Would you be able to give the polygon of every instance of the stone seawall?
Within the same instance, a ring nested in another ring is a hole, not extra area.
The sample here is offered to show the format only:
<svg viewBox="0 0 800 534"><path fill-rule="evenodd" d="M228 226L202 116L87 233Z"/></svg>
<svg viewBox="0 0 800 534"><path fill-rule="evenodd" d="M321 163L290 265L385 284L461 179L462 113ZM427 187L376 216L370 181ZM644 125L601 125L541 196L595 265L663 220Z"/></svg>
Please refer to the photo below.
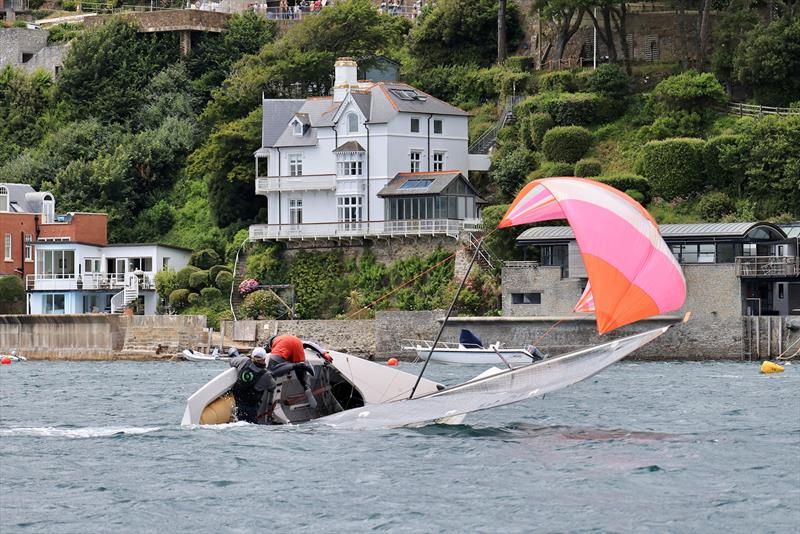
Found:
<svg viewBox="0 0 800 534"><path fill-rule="evenodd" d="M134 359L139 360L169 358L184 348L198 346L205 343L206 335L204 331L206 324L206 316L128 316L101 314L81 315L10 315L0 316L0 352L6 353L13 350L30 359L108 360L117 359Z"/></svg>

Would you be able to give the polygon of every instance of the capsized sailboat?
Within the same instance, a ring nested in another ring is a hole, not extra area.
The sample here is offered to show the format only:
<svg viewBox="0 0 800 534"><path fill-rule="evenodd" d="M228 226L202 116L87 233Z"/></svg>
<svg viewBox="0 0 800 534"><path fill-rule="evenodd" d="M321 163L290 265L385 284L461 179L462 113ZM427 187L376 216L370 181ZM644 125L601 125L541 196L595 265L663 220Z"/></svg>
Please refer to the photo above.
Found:
<svg viewBox="0 0 800 534"><path fill-rule="evenodd" d="M567 219L575 234L586 268L589 283L575 310L595 313L598 332L602 334L645 318L679 309L685 301L686 285L681 269L661 237L657 224L647 211L628 195L596 181L568 177L533 180L522 189L499 224L499 228L556 219ZM418 425L434 421L459 421L468 413L510 404L558 390L590 377L665 333L673 325L651 330L520 367L490 370L467 382L447 388L422 378L422 371L414 383L412 375L340 353L330 352L335 357L330 365L347 385L337 388L361 399L351 404L343 404L333 395L339 406L322 396L334 391L337 386L320 384L314 390L314 396L320 395L316 414L309 409L293 421L316 419L319 423L341 428L387 428ZM183 424L198 424L209 405L225 395L237 378L232 368L214 379L189 399ZM363 395L364 391L380 392L388 387L391 394ZM319 406L332 407L332 413L319 413ZM284 394L278 404L289 400ZM347 372L358 367L359 373ZM290 414L293 404L286 404ZM223 419L231 412L225 409Z"/></svg>

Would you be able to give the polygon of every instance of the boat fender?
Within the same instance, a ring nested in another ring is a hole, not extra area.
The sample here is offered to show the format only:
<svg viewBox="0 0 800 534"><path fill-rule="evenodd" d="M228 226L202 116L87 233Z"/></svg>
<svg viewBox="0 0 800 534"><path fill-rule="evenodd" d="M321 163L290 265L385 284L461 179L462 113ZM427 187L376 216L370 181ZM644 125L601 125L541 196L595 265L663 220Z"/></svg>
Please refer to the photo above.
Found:
<svg viewBox="0 0 800 534"><path fill-rule="evenodd" d="M0 359L0 364L4 365L8 365L12 363L11 357L5 356Z"/></svg>
<svg viewBox="0 0 800 534"><path fill-rule="evenodd" d="M773 362L768 361L764 361L761 366L760 371L762 374L780 373L784 371L784 367Z"/></svg>

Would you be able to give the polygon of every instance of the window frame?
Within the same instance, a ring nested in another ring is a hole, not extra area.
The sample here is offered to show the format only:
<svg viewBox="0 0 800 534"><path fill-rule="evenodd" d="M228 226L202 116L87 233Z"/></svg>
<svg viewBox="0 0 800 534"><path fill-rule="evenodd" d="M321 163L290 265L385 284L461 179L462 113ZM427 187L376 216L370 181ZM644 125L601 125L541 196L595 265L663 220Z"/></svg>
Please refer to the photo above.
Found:
<svg viewBox="0 0 800 534"><path fill-rule="evenodd" d="M433 119L433 134L440 135L444 134L443 133L443 119ZM437 124L438 126L438 132L437 129Z"/></svg>
<svg viewBox="0 0 800 534"><path fill-rule="evenodd" d="M291 198L288 200L289 220L290 225L303 225L303 199L299 197L297 198Z"/></svg>
<svg viewBox="0 0 800 534"><path fill-rule="evenodd" d="M532 291L534 292L511 293L512 304L517 305L540 305L541 303L542 291Z"/></svg>
<svg viewBox="0 0 800 534"><path fill-rule="evenodd" d="M435 172L440 172L444 170L444 165L446 154L446 152L442 151L434 151L432 159L432 170Z"/></svg>
<svg viewBox="0 0 800 534"><path fill-rule="evenodd" d="M358 114L354 112L347 113L347 129L348 133L358 133L359 129L358 118Z"/></svg>
<svg viewBox="0 0 800 534"><path fill-rule="evenodd" d="M410 132L413 133L420 133L420 118L418 117L411 117L410 120Z"/></svg>
<svg viewBox="0 0 800 534"><path fill-rule="evenodd" d="M6 233L4 236L4 261L13 261L13 238L11 233Z"/></svg>
<svg viewBox="0 0 800 534"><path fill-rule="evenodd" d="M33 240L31 234L25 234L24 239L24 260L27 262L34 262L33 245Z"/></svg>
<svg viewBox="0 0 800 534"><path fill-rule="evenodd" d="M8 189L4 186L0 186L0 212L11 212L10 205L10 195Z"/></svg>
<svg viewBox="0 0 800 534"><path fill-rule="evenodd" d="M302 176L303 170L303 153L292 153L287 155L289 171L289 176Z"/></svg>
<svg viewBox="0 0 800 534"><path fill-rule="evenodd" d="M416 173L421 171L422 154L422 150L413 149L409 151L410 173Z"/></svg>

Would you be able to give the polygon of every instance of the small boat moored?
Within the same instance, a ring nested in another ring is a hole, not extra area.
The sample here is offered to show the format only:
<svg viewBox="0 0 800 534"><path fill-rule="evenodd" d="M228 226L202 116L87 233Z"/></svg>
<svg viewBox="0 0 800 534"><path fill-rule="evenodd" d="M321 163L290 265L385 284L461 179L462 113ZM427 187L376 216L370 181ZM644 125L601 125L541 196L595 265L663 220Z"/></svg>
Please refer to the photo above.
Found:
<svg viewBox="0 0 800 534"><path fill-rule="evenodd" d="M469 330L462 328L459 343L438 342L435 347L432 341L422 340L406 340L401 349L408 351L416 351L419 360L426 360L430 353L430 360L435 362L457 364L483 364L494 365L507 363L511 365L526 365L544 359L545 355L532 345L525 348L512 348L502 347L500 342L484 346L481 340Z"/></svg>

